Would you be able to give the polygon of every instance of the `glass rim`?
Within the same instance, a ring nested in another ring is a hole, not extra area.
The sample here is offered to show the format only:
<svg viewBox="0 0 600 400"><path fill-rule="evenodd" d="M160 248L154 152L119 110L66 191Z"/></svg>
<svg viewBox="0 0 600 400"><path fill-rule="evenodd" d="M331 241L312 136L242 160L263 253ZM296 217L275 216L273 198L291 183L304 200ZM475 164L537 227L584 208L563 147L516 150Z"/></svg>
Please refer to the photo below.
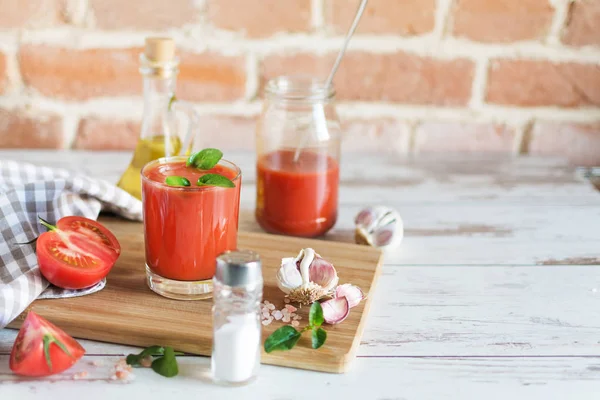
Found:
<svg viewBox="0 0 600 400"><path fill-rule="evenodd" d="M336 93L333 84L327 87L321 79L311 75L299 74L297 75L286 75L278 76L269 80L265 86L265 92L268 96L290 101L328 101L334 98Z"/></svg>
<svg viewBox="0 0 600 400"><path fill-rule="evenodd" d="M217 190L222 189L232 189L230 188L215 186L170 186L163 182L155 181L147 177L144 173L147 169L157 164L165 164L176 161L184 161L189 158L185 156L172 156L168 157L163 157L146 163L140 172L141 178L143 182L147 182L152 185L170 190L181 191L200 192ZM231 180L236 183L236 189L238 181L241 179L242 171L235 163L225 159L221 159L216 165L224 165L233 169L236 174Z"/></svg>

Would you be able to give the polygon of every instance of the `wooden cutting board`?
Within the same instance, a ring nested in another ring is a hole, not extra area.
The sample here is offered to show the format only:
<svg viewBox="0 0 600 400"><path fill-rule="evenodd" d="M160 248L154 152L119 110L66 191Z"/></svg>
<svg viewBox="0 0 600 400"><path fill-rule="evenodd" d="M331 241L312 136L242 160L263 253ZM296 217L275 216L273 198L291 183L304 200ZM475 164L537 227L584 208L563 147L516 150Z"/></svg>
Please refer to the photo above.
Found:
<svg viewBox="0 0 600 400"><path fill-rule="evenodd" d="M107 286L100 292L87 296L69 299L37 300L9 326L15 328L20 326L27 312L31 310L48 319L74 337L143 347L153 345L171 346L178 350L201 355L210 355L212 344L211 300L195 301L180 301L163 298L150 290L145 283L144 245L142 224L129 222L112 217L103 217L99 220L116 235L122 247L121 256L107 278ZM275 276L282 257L295 256L301 248L312 247L323 257L333 263L337 270L341 284L350 282L357 285L367 294L373 291L381 268L382 256L380 251L366 246L318 240L311 240L258 233L248 233L240 232L238 247L253 250L259 253L263 262L264 288L264 299L274 303L280 310L284 305L284 294L277 288ZM312 350L309 331L305 333L294 349L284 352L262 353L262 363L320 371L342 373L348 369L359 345L370 305L370 296L350 311L349 317L340 325L324 325L328 333L326 344L319 350ZM275 321L263 329L263 340L284 323ZM302 317L300 328L307 322L308 307L297 311Z"/></svg>

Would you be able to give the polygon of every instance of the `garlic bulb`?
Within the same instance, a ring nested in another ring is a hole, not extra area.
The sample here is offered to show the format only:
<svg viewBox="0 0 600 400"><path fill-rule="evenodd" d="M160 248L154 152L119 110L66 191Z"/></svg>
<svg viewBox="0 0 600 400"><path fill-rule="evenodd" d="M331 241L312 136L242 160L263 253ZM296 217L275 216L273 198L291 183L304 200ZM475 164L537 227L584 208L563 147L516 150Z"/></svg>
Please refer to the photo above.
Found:
<svg viewBox="0 0 600 400"><path fill-rule="evenodd" d="M307 248L301 250L297 257L283 258L281 266L277 274L278 287L285 293L290 300L301 304L308 305L327 296L331 296L339 280L337 273L333 265L322 258L312 248Z"/></svg>
<svg viewBox="0 0 600 400"><path fill-rule="evenodd" d="M403 237L403 222L398 212L392 208L380 206L366 208L359 212L355 219L355 241L359 244L364 244L379 248L387 248L395 246L399 244Z"/></svg>

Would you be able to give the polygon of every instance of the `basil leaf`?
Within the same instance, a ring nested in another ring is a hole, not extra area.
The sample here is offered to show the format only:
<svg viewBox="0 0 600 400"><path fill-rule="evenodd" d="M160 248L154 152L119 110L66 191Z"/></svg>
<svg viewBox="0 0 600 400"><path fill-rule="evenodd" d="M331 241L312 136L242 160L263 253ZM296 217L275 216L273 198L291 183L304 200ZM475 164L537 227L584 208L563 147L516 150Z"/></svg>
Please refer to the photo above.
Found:
<svg viewBox="0 0 600 400"><path fill-rule="evenodd" d="M197 186L214 186L232 188L236 185L229 179L221 175L217 174L206 174L199 178L197 182Z"/></svg>
<svg viewBox="0 0 600 400"><path fill-rule="evenodd" d="M321 304L318 302L314 302L311 306L309 313L309 325L312 327L318 327L322 325L324 321L323 310Z"/></svg>
<svg viewBox="0 0 600 400"><path fill-rule="evenodd" d="M178 367L175 355L174 349L171 347L164 347L164 356L158 358L152 362L151 367L155 372L163 376L168 377L172 377L178 375Z"/></svg>
<svg viewBox="0 0 600 400"><path fill-rule="evenodd" d="M265 340L264 347L265 351L269 353L275 350L289 350L293 348L301 337L301 333L299 332L293 327L287 325L281 327L275 331Z"/></svg>
<svg viewBox="0 0 600 400"><path fill-rule="evenodd" d="M165 179L165 183L170 186L190 186L190 183L188 179L184 177L178 176L169 176Z"/></svg>
<svg viewBox="0 0 600 400"><path fill-rule="evenodd" d="M143 350L138 354L129 354L126 358L126 364L133 366L141 366L141 361L144 357L149 356L158 356L163 355L165 350L164 347L155 345L156 346L151 346Z"/></svg>
<svg viewBox="0 0 600 400"><path fill-rule="evenodd" d="M206 170L213 169L217 164L223 156L223 154L220 150L212 148L207 148L191 155L186 162L186 166L188 167L192 166L199 169Z"/></svg>
<svg viewBox="0 0 600 400"><path fill-rule="evenodd" d="M321 347L325 343L327 336L327 332L322 328L314 328L312 331L312 347L313 349L317 349Z"/></svg>

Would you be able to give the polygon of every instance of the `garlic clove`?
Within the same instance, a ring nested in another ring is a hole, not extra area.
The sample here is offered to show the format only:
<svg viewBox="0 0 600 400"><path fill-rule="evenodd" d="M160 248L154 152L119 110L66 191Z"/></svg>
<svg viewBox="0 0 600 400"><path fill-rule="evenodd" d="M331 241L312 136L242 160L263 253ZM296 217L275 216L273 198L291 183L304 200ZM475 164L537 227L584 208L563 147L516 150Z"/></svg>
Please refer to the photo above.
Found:
<svg viewBox="0 0 600 400"><path fill-rule="evenodd" d="M345 297L349 304L349 308L353 308L360 303L360 301L364 299L364 295L361 289L355 285L349 284L344 284L336 287L335 298Z"/></svg>
<svg viewBox="0 0 600 400"><path fill-rule="evenodd" d="M361 210L357 215L355 219L356 228L355 233L355 241L359 244L364 244L380 248L386 248L395 246L399 244L403 237L403 222L398 212L392 208L381 206L371 207Z"/></svg>
<svg viewBox="0 0 600 400"><path fill-rule="evenodd" d="M348 300L346 297L337 297L339 298L334 298L321 303L324 319L326 323L333 324L337 324L345 320L349 314L350 308Z"/></svg>
<svg viewBox="0 0 600 400"><path fill-rule="evenodd" d="M284 293L288 294L294 289L302 285L302 278L299 270L298 269L294 258L289 261L283 264L282 265L277 274L277 282L278 286Z"/></svg>
<svg viewBox="0 0 600 400"><path fill-rule="evenodd" d="M314 283L322 287L325 291L329 292L336 286L339 280L336 270L332 264L322 258L317 254L313 260L309 268L309 278L310 282Z"/></svg>

